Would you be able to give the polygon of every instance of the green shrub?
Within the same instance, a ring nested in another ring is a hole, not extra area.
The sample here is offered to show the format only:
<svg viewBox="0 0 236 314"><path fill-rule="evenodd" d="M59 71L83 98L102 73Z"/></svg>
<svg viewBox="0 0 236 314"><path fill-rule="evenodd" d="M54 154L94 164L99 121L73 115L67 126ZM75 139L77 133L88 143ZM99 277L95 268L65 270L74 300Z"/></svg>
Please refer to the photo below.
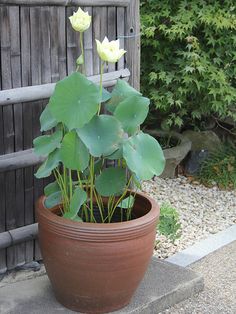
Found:
<svg viewBox="0 0 236 314"><path fill-rule="evenodd" d="M160 119L164 125L171 127L197 124L202 120L211 115L219 118L232 117L236 122L236 111L235 107L236 101L236 4L234 0L221 1L217 0L208 1L200 0L177 1L165 0L161 1L151 0L141 1L142 43L142 70L141 81L143 92L151 98L153 106L151 117L155 124Z"/></svg>
<svg viewBox="0 0 236 314"><path fill-rule="evenodd" d="M160 233L161 234L166 236L173 241L178 238L179 238L181 234L180 231L181 226L179 222L179 215L176 209L173 207L168 203L164 203L161 205L160 212L160 219L158 225L158 229Z"/></svg>
<svg viewBox="0 0 236 314"><path fill-rule="evenodd" d="M227 189L236 188L236 148L233 144L229 144L223 146L213 153L211 153L209 157L203 162L199 175L201 181L205 184L210 185L217 184L221 188Z"/></svg>

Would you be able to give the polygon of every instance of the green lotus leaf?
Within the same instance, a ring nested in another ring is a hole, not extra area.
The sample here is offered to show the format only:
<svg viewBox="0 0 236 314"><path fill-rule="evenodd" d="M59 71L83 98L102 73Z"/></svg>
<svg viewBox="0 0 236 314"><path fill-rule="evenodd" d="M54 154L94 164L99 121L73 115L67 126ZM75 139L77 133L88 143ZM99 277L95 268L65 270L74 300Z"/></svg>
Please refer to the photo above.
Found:
<svg viewBox="0 0 236 314"><path fill-rule="evenodd" d="M75 130L73 130L66 134L63 139L61 147L61 158L64 165L68 168L73 170L77 170L81 171L85 170L88 166L89 162L89 154L88 150L84 144L80 139L77 134Z"/></svg>
<svg viewBox="0 0 236 314"><path fill-rule="evenodd" d="M119 103L123 101L127 98L131 96L141 96L141 94L127 83L126 81L122 80L118 80L116 85L113 90L111 94L111 99L107 102L106 107L107 110L112 113L114 112Z"/></svg>
<svg viewBox="0 0 236 314"><path fill-rule="evenodd" d="M44 205L47 207L45 208L49 208L49 209L54 207L62 203L62 196L61 191L56 191L58 192L55 192L49 195L45 200Z"/></svg>
<svg viewBox="0 0 236 314"><path fill-rule="evenodd" d="M96 116L87 124L82 128L76 130L80 138L84 143L89 150L92 156L97 157L106 156L110 155L119 148L119 144L122 139L123 131L120 123L115 117L108 115L99 115L101 116Z"/></svg>
<svg viewBox="0 0 236 314"><path fill-rule="evenodd" d="M118 205L118 207L125 209L127 209L133 207L135 198L131 195L130 196L122 200Z"/></svg>
<svg viewBox="0 0 236 314"><path fill-rule="evenodd" d="M50 183L46 186L44 188L44 194L46 197L56 192L60 191L60 188L57 182L58 181L53 181L55 182Z"/></svg>
<svg viewBox="0 0 236 314"><path fill-rule="evenodd" d="M34 151L37 155L46 157L49 154L57 148L60 147L60 143L62 139L62 132L61 130L57 130L55 133L48 135L38 136L40 137L35 138L33 142L34 146Z"/></svg>
<svg viewBox="0 0 236 314"><path fill-rule="evenodd" d="M115 152L108 156L106 158L110 160L117 160L122 158L123 156L123 149L122 144L121 142L120 146Z"/></svg>
<svg viewBox="0 0 236 314"><path fill-rule="evenodd" d="M147 98L139 96L130 96L123 101L117 106L115 110L114 115L122 124L124 131L131 135L135 133L140 125L141 124L143 123L147 116L149 110L149 106L150 100Z"/></svg>
<svg viewBox="0 0 236 314"><path fill-rule="evenodd" d="M165 160L162 149L156 139L147 134L140 132L140 133L129 138L123 145L123 155L128 167L131 171L135 173L138 178L143 180L147 180L151 179L155 175L159 175L163 172L165 164Z"/></svg>
<svg viewBox="0 0 236 314"><path fill-rule="evenodd" d="M40 117L41 132L43 131L47 131L51 129L57 125L57 121L56 120L52 115L48 105L47 105L43 111Z"/></svg>
<svg viewBox="0 0 236 314"><path fill-rule="evenodd" d="M70 207L68 212L64 213L63 217L65 218L72 219L72 220L77 219L77 216L80 209L82 205L86 202L87 198L87 195L85 191L79 187L77 187L74 192L72 198L70 202Z"/></svg>
<svg viewBox="0 0 236 314"><path fill-rule="evenodd" d="M103 159L97 159L96 161L95 159L94 166L94 174L96 175L100 174L101 171L103 166ZM88 178L90 174L90 167L86 168L83 172L83 176L84 178Z"/></svg>
<svg viewBox="0 0 236 314"><path fill-rule="evenodd" d="M54 93L50 99L49 106L51 112L58 122L62 122L66 125L69 130L76 128L80 128L90 121L93 116L97 113L100 96L99 91L99 87L90 81L83 75L77 72L75 72L68 77L58 82L56 85Z"/></svg>
<svg viewBox="0 0 236 314"><path fill-rule="evenodd" d="M102 98L101 102L105 102L109 100L111 97L111 93L109 92L104 88L103 87L102 94Z"/></svg>
<svg viewBox="0 0 236 314"><path fill-rule="evenodd" d="M35 175L36 178L44 178L50 176L53 170L57 167L58 167L60 161L61 161L60 151L61 150L57 149L48 155L48 157L44 162L39 168Z"/></svg>
<svg viewBox="0 0 236 314"><path fill-rule="evenodd" d="M127 179L126 178L126 170L122 168L117 167L115 168L111 167L103 170L101 174L96 178L95 183L95 187L98 193L103 196L108 196L120 194L124 190L126 183Z"/></svg>
<svg viewBox="0 0 236 314"><path fill-rule="evenodd" d="M73 221L79 222L83 222L82 218L80 216L76 215L75 217L71 218Z"/></svg>

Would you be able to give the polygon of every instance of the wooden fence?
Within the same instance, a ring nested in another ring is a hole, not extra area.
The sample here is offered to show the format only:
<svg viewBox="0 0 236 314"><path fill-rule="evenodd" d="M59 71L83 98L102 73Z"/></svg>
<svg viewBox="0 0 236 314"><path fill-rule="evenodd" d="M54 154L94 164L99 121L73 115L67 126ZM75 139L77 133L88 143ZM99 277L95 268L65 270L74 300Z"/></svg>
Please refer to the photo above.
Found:
<svg viewBox="0 0 236 314"><path fill-rule="evenodd" d="M130 84L139 89L139 48L140 44L139 31L139 0L0 0L0 133L0 233L34 223L34 205L35 201L43 191L43 187L47 180L39 180L34 178L34 173L40 160L33 155L32 148L32 139L40 134L39 117L53 90L55 82L69 74L75 70L75 61L80 53L78 33L73 30L67 18L80 6L92 16L92 27L85 32L84 42L85 50L86 74L97 83L99 70L99 61L94 43L95 38L101 40L107 35L110 40L119 38L122 46L129 52L116 64L109 64L104 77L104 86L113 86L118 78L130 79ZM31 261L41 259L40 252L36 241L28 241L0 251L0 273Z"/></svg>

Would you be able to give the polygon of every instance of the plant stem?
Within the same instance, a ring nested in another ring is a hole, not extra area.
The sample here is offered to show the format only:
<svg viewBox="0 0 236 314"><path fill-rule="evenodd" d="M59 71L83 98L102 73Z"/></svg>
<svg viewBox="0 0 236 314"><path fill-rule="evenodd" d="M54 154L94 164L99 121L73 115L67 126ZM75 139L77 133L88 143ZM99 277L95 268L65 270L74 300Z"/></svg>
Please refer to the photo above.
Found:
<svg viewBox="0 0 236 314"><path fill-rule="evenodd" d="M69 198L71 202L73 191L73 185L72 178L71 169L68 169L69 175Z"/></svg>
<svg viewBox="0 0 236 314"><path fill-rule="evenodd" d="M93 210L93 197L94 193L93 192L94 188L93 184L94 186L94 158L95 157L91 156L90 163L90 209L91 211L90 220L92 223L92 216L94 219Z"/></svg>
<svg viewBox="0 0 236 314"><path fill-rule="evenodd" d="M95 190L94 188L94 195L98 206L102 222L103 224L104 222L104 218L101 204L100 203L99 199Z"/></svg>
<svg viewBox="0 0 236 314"><path fill-rule="evenodd" d="M133 208L133 206L129 207L129 203L128 205L127 214L127 221L129 221L131 217L131 213ZM137 195L137 190L136 188L134 195L133 196L135 201L136 193Z"/></svg>
<svg viewBox="0 0 236 314"><path fill-rule="evenodd" d="M99 115L101 110L102 96L103 87L102 83L104 70L104 61L103 63L101 59L101 64L100 69L101 67L100 76L100 101L99 105L98 114Z"/></svg>
<svg viewBox="0 0 236 314"><path fill-rule="evenodd" d="M111 214L108 221L110 222L112 218L112 217L114 214L115 210L119 204L124 198L126 195L132 180L132 174L129 179L128 183L123 193L115 204L115 205L112 210L111 213Z"/></svg>
<svg viewBox="0 0 236 314"><path fill-rule="evenodd" d="M86 206L86 204L83 204L82 206L84 214L85 214L85 219L87 223L89 219L88 216L88 212ZM77 170L77 175L79 183L81 189L84 189L81 179L79 170L78 172Z"/></svg>
<svg viewBox="0 0 236 314"><path fill-rule="evenodd" d="M82 72L85 76L86 73L85 68L84 51L83 38L83 32L80 32L80 42L81 52L83 60L82 68Z"/></svg>
<svg viewBox="0 0 236 314"><path fill-rule="evenodd" d="M69 208L69 201L66 189L65 184L63 181L63 179L58 169L56 167L56 170L53 170L53 173L56 180L60 188L62 195L62 200L64 212Z"/></svg>

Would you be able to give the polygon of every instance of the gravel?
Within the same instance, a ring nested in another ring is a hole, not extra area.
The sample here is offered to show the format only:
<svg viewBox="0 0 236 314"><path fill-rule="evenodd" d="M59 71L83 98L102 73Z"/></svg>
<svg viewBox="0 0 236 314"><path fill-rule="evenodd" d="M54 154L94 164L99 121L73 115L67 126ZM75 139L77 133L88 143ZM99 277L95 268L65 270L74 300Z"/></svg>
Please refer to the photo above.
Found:
<svg viewBox="0 0 236 314"><path fill-rule="evenodd" d="M155 199L158 203L160 205L165 202L169 202L176 209L179 214L181 226L181 237L173 243L167 238L157 233L157 243L154 254L163 259L168 257L192 245L200 240L225 229L236 223L236 190L230 191L221 190L217 187L209 188L202 185L198 182L190 183L186 177L181 176L175 179L166 179L156 178L151 181L147 181L143 183L142 190Z"/></svg>

